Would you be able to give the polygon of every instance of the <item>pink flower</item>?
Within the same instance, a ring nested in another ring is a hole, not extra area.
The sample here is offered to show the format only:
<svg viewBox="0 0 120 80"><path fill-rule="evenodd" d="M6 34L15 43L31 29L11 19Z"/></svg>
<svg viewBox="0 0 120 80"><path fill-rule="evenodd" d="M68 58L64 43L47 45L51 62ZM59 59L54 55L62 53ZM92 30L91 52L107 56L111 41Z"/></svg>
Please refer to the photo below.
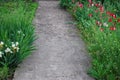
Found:
<svg viewBox="0 0 120 80"><path fill-rule="evenodd" d="M92 4L92 0L88 0L89 3Z"/></svg>
<svg viewBox="0 0 120 80"><path fill-rule="evenodd" d="M79 3L79 7L82 8L83 8L83 4L81 3Z"/></svg>

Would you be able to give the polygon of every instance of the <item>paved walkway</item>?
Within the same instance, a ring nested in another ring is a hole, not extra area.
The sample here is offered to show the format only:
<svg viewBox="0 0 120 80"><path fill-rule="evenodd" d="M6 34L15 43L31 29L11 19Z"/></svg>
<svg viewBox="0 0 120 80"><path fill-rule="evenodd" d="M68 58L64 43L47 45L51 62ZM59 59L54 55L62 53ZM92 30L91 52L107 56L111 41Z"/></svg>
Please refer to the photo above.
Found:
<svg viewBox="0 0 120 80"><path fill-rule="evenodd" d="M65 11L59 7L59 2L57 1L39 1L40 6L39 7L36 14L36 18L35 18L34 22L36 26L36 32L38 36L38 38L35 43L37 46L38 50L37 50L21 64L20 65L16 71L14 80L94 80L87 75L87 71L89 64L90 59L89 61L88 55L85 50L85 47L83 42L78 35L77 30L73 24L69 24L72 22L72 18L70 14L69 14Z"/></svg>

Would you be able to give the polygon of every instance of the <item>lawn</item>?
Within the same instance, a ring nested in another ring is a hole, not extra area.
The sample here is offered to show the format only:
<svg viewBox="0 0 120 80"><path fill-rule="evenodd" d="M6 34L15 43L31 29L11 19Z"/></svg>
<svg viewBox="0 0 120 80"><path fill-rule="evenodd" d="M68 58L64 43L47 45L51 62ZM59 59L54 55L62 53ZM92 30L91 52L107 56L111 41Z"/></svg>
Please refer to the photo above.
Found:
<svg viewBox="0 0 120 80"><path fill-rule="evenodd" d="M61 0L60 5L64 8L66 9L73 15L77 22L77 26L80 32L83 36L83 38L86 43L88 51L90 54L92 58L92 61L91 66L88 72L91 76L97 80L120 80L120 42L120 13L119 9L120 5L119 6L120 1L118 0L80 0ZM105 1L103 2L100 1Z"/></svg>
<svg viewBox="0 0 120 80"><path fill-rule="evenodd" d="M3 1L5 0L0 0L0 80L5 80L11 77L12 76L15 69L18 65L18 64L22 62L22 60L28 56L35 48L33 44L34 41L36 37L35 36L34 27L32 23L33 17L34 19L35 12L37 8L38 4L36 2L26 1L28 2L24 1L18 0L20 1L11 0L7 1L9 0Z"/></svg>

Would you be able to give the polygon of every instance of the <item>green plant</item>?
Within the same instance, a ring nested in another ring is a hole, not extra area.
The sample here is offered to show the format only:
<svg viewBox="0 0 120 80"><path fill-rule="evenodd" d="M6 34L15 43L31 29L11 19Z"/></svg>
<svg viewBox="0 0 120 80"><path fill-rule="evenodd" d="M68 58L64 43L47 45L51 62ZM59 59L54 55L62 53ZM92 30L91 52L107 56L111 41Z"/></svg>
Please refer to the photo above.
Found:
<svg viewBox="0 0 120 80"><path fill-rule="evenodd" d="M111 2L105 0L106 4L105 2L103 6L100 2L95 2L95 0L94 1L90 0L86 1L81 1L79 0L77 1L71 5L68 4L70 3L66 3L66 5L69 5L69 10L73 15L77 21L77 26L83 36L86 43L88 47L88 50L92 58L92 65L89 71L89 74L97 80L120 80L120 60L118 60L120 57L120 39L119 34L120 36L120 30L119 25L120 27L120 21L119 14L116 14L117 12L118 11L116 6L120 6L116 3L112 4ZM76 0L72 0L74 1Z"/></svg>
<svg viewBox="0 0 120 80"><path fill-rule="evenodd" d="M4 67L0 68L0 80L4 80L7 76L8 78L8 72L9 70L7 66L5 64Z"/></svg>
<svg viewBox="0 0 120 80"><path fill-rule="evenodd" d="M69 8L72 3L72 0L60 0L60 3L61 7L65 8Z"/></svg>
<svg viewBox="0 0 120 80"><path fill-rule="evenodd" d="M9 73L12 74L11 71L12 70L14 70L20 62L30 54L35 48L33 44L33 42L35 39L34 28L32 24L32 20L34 16L35 11L37 7L37 3L33 3L29 2L27 3L23 1L18 1L20 2L2 2L2 4L0 3L0 35L0 66L1 70L3 69L3 71L1 71L0 71L1 75L5 71L6 73L6 74L3 74L4 75L3 78L7 78ZM8 68L8 72L7 70ZM5 75L7 74L7 76ZM4 69L5 68L5 70Z"/></svg>

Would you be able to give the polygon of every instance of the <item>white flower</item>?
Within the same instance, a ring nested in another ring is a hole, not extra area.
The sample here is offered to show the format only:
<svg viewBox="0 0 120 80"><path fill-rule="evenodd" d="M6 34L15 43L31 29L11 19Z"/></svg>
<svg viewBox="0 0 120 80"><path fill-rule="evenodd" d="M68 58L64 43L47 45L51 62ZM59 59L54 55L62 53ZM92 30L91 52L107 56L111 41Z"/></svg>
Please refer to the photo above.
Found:
<svg viewBox="0 0 120 80"><path fill-rule="evenodd" d="M106 23L102 24L106 27L108 27L108 24Z"/></svg>
<svg viewBox="0 0 120 80"><path fill-rule="evenodd" d="M12 47L15 47L19 45L19 43L17 41L16 43L12 42Z"/></svg>
<svg viewBox="0 0 120 80"><path fill-rule="evenodd" d="M12 44L12 47L15 47L15 44Z"/></svg>
<svg viewBox="0 0 120 80"><path fill-rule="evenodd" d="M16 48L17 52L19 52L19 47Z"/></svg>
<svg viewBox="0 0 120 80"><path fill-rule="evenodd" d="M11 52L9 53L13 53L10 48L7 48L5 51L6 53Z"/></svg>
<svg viewBox="0 0 120 80"><path fill-rule="evenodd" d="M22 33L20 32L22 31L18 31L18 34Z"/></svg>
<svg viewBox="0 0 120 80"><path fill-rule="evenodd" d="M4 55L4 53L0 51L0 56L1 58L3 53Z"/></svg>
<svg viewBox="0 0 120 80"><path fill-rule="evenodd" d="M94 4L91 5L94 6Z"/></svg>
<svg viewBox="0 0 120 80"><path fill-rule="evenodd" d="M20 48L16 46L14 47L13 48L13 52L19 52L19 50Z"/></svg>
<svg viewBox="0 0 120 80"><path fill-rule="evenodd" d="M1 41L0 44L3 45L4 45L4 42Z"/></svg>
<svg viewBox="0 0 120 80"><path fill-rule="evenodd" d="M18 44L20 43L16 42L16 46L20 45Z"/></svg>
<svg viewBox="0 0 120 80"><path fill-rule="evenodd" d="M100 22L99 26L101 27L102 25Z"/></svg>

